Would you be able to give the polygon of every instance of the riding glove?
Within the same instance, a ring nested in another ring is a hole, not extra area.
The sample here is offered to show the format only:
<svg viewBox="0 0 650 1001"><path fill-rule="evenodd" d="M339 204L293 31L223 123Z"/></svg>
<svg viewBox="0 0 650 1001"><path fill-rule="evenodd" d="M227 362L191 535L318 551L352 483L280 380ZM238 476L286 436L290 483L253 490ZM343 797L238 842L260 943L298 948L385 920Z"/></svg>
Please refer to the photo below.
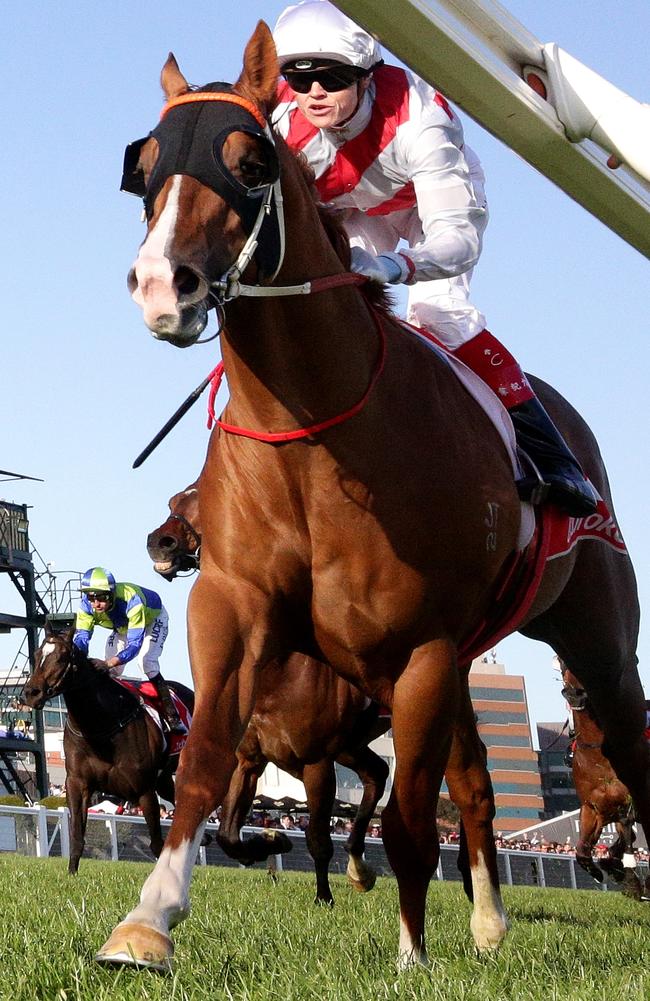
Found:
<svg viewBox="0 0 650 1001"><path fill-rule="evenodd" d="M375 257L362 248L358 247L351 247L351 268L353 272L362 274L379 283L399 284L408 281L412 273L406 257L397 253L386 253Z"/></svg>

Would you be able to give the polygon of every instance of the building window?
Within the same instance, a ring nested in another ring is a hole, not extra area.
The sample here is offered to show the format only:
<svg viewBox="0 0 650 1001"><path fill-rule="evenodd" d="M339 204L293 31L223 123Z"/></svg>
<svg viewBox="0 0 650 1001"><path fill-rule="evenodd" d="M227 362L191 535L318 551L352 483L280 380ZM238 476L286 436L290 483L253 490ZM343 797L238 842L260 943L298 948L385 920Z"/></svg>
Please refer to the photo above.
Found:
<svg viewBox="0 0 650 1001"><path fill-rule="evenodd" d="M528 724L527 715L525 711L521 712L490 710L478 710L477 714L479 726L486 723L499 724L503 724L512 723L524 725Z"/></svg>
<svg viewBox="0 0 650 1001"><path fill-rule="evenodd" d="M531 807L526 807L509 806L505 807L496 807L496 817L511 817L538 820L541 811Z"/></svg>
<svg viewBox="0 0 650 1001"><path fill-rule="evenodd" d="M483 688L470 686L470 695L472 700L476 700L525 703L524 692L519 689L509 689Z"/></svg>
<svg viewBox="0 0 650 1001"><path fill-rule="evenodd" d="M499 734L489 734L481 733L481 739L486 747L502 746L503 747L522 747L531 748L531 744L528 736L522 735L512 735L507 733Z"/></svg>

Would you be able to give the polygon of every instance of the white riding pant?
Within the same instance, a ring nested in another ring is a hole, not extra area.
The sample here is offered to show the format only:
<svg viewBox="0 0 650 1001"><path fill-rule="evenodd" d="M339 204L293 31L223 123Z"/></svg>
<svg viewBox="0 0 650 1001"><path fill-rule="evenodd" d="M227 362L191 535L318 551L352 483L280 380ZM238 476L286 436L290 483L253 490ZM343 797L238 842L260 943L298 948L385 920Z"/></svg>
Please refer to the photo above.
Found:
<svg viewBox="0 0 650 1001"><path fill-rule="evenodd" d="M451 352L469 341L487 327L485 317L470 301L470 284L473 273L473 268L463 274L448 278L435 279L428 281L418 280L416 284L408 287L407 322L431 330ZM344 225L352 246L358 246L375 255L396 250L402 238L410 247L416 247L423 237L421 223L416 210L406 209L383 216L371 216L361 212L354 212L343 216Z"/></svg>
<svg viewBox="0 0 650 1001"><path fill-rule="evenodd" d="M159 658L168 634L168 612L163 608L153 622L145 628L145 635L138 655L130 661L110 669L110 674L114 677L120 677L124 671L126 664L137 664L148 679L160 674ZM108 660L122 652L128 646L127 635L112 631L107 639L104 659Z"/></svg>

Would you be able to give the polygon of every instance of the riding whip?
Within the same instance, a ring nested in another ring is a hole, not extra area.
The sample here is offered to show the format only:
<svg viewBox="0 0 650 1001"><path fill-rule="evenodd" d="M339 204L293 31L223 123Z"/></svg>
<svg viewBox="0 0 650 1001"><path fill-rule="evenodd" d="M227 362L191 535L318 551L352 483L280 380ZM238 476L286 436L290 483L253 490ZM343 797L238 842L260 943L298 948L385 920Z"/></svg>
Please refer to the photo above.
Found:
<svg viewBox="0 0 650 1001"><path fill-rule="evenodd" d="M164 439L193 405L210 383L220 366L217 366L191 393L138 456L133 463L132 468L135 469L142 465L147 458Z"/></svg>

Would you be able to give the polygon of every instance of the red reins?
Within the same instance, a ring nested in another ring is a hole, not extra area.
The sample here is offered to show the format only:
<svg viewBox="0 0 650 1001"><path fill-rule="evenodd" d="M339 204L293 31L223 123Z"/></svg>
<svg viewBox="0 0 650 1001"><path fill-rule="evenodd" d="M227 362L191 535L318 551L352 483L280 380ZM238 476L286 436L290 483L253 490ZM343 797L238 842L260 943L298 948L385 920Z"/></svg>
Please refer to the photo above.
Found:
<svg viewBox="0 0 650 1001"><path fill-rule="evenodd" d="M350 408L344 412L320 422L305 427L283 432L265 432L230 424L217 418L216 423L224 432L268 443L279 443L304 439L342 423L359 413L365 405L384 368L386 349L386 339L384 329L379 314L369 307L374 322L379 335L380 347L376 364L368 385L362 397ZM359 284L368 280L360 275L348 273L313 280L311 284L314 292L349 284ZM214 371L211 382L208 404L208 429L212 428L215 419L214 402L224 374L224 366L221 362Z"/></svg>

